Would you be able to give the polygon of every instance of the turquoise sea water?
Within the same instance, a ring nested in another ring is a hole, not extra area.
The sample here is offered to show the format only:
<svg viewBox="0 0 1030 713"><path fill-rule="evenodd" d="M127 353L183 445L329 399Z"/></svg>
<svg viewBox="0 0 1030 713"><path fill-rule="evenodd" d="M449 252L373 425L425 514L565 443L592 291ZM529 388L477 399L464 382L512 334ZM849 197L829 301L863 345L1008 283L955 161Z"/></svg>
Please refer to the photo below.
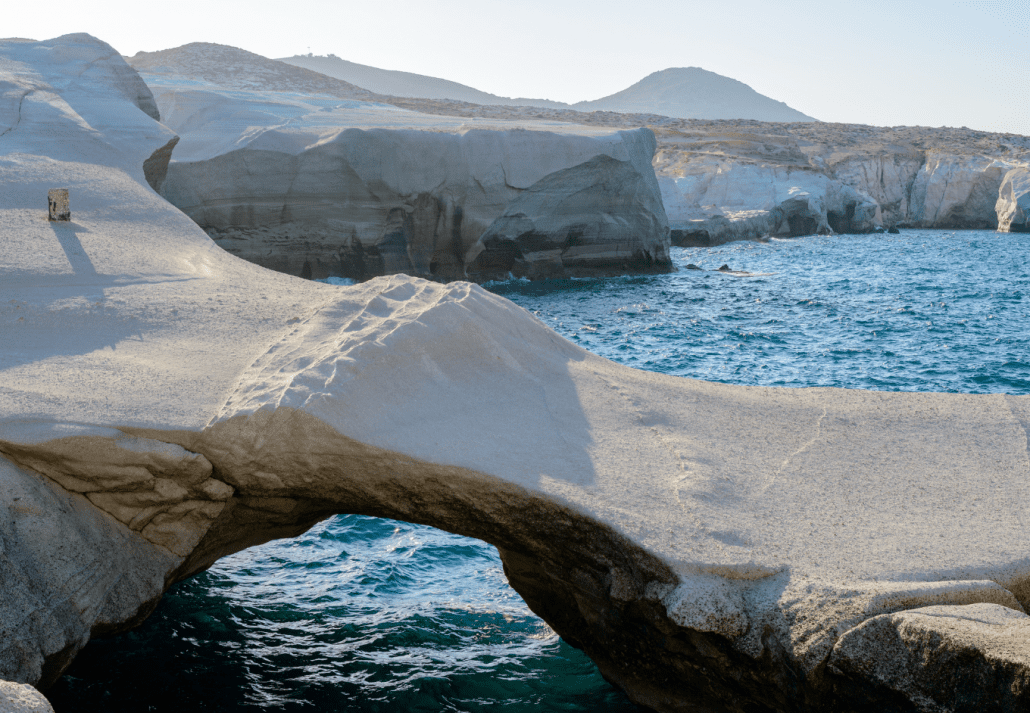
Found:
<svg viewBox="0 0 1030 713"><path fill-rule="evenodd" d="M270 543L223 560L207 572L170 590L150 620L133 632L91 642L49 695L59 713L86 711L523 711L634 711L638 709L604 681L587 658L564 643L528 609L506 584L496 552L488 545L424 527L354 516L339 516L294 539ZM529 310L557 331L595 353L638 368L731 383L800 387L822 385L885 390L1030 393L1030 236L981 232L907 231L900 235L812 237L766 243L734 243L710 249L673 249L679 272L668 275L533 283L514 281L489 286ZM718 273L723 264L752 275Z"/></svg>

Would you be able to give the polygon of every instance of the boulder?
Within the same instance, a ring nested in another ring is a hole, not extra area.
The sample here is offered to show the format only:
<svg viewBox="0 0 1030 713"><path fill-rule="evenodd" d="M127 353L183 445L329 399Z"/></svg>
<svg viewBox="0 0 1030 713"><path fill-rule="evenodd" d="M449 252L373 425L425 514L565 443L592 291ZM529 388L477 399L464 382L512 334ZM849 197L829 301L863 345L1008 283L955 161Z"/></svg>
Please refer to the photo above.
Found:
<svg viewBox="0 0 1030 713"><path fill-rule="evenodd" d="M1002 182L996 206L996 210L998 222L998 230L1002 232L1030 232L1030 169L1023 167L1013 169L1007 172Z"/></svg>
<svg viewBox="0 0 1030 713"><path fill-rule="evenodd" d="M45 697L34 688L26 684L20 684L7 681L0 681L0 713L53 713L53 709Z"/></svg>

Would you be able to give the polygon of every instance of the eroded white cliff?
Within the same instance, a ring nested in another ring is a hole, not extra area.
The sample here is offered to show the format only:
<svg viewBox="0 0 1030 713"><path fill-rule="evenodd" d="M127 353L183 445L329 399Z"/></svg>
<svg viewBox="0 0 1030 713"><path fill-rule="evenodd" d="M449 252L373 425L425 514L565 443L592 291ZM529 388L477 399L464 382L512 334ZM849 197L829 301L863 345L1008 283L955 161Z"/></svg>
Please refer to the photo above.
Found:
<svg viewBox="0 0 1030 713"><path fill-rule="evenodd" d="M865 127L763 124L733 127L728 123L687 130L659 130L659 145L654 164L673 231L674 244L713 244L739 239L820 233L870 232L896 226L951 228L1008 229L999 200L1005 175L1030 161L1030 142L1014 141L1015 151L1006 146L989 146L989 135L949 141L936 130L896 130ZM923 143L938 146L927 151Z"/></svg>
<svg viewBox="0 0 1030 713"><path fill-rule="evenodd" d="M1005 174L1001 184L999 197L996 206L996 210L999 220L999 230L1006 232L1030 232L1030 168L1021 167L1012 169Z"/></svg>
<svg viewBox="0 0 1030 713"><path fill-rule="evenodd" d="M653 270L669 268L667 222L651 164L656 142L648 129L614 133L566 123L534 124L469 120L416 113L389 105L270 91L282 88L274 83L265 91L240 91L171 74L149 75L167 124L181 136L161 192L199 224L226 250L264 266L305 277L339 276L360 279L399 272L442 279L469 278L470 261L483 250L476 241L524 193L549 194L549 200L535 206L537 217L549 222L549 249L558 249L555 275L635 271L642 261ZM629 183L610 180L606 171L591 170L590 161L601 155L617 160ZM211 75L188 62L177 70L216 78L224 84L240 84L246 72ZM586 188L594 201L580 206L576 218L566 214L569 200L583 202ZM548 178L578 166L577 181ZM266 81L258 63L246 85ZM503 238L512 253L520 252L515 235ZM567 253L568 241L578 241L573 253Z"/></svg>

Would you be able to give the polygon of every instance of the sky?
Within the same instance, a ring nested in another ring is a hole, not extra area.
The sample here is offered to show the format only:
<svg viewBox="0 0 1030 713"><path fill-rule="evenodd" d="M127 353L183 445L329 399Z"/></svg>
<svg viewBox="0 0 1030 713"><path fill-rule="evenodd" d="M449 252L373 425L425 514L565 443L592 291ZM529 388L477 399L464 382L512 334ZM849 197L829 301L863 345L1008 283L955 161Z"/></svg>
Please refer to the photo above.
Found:
<svg viewBox="0 0 1030 713"><path fill-rule="evenodd" d="M1030 135L1030 0L864 0L860 3L831 0L736 0L434 0L251 0L247 3L189 0L159 5L119 0L93 2L49 0L43 13L38 5L22 2L4 9L1 36L46 39L73 32L93 33L127 55L201 41L235 46L272 58L311 53L332 54L357 63L445 78L502 96L541 98L570 102L600 98L616 92L663 68L696 66L742 81L757 91L823 121L881 125L951 126Z"/></svg>

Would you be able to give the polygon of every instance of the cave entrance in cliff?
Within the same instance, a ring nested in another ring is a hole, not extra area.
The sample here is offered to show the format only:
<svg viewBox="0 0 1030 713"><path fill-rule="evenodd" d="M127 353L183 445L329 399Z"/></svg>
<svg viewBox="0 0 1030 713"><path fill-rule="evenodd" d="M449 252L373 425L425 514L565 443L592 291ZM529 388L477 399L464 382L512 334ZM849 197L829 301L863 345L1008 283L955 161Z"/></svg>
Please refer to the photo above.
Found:
<svg viewBox="0 0 1030 713"><path fill-rule="evenodd" d="M297 537L272 541L218 560L212 568L171 588L148 620L135 630L109 638L94 638L49 693L57 711L218 709L227 711L272 710L485 710L497 705L532 704L538 710L640 710L602 678L592 660L565 642L532 613L508 583L497 551L490 544L422 525L357 515L337 515L321 522Z"/></svg>

